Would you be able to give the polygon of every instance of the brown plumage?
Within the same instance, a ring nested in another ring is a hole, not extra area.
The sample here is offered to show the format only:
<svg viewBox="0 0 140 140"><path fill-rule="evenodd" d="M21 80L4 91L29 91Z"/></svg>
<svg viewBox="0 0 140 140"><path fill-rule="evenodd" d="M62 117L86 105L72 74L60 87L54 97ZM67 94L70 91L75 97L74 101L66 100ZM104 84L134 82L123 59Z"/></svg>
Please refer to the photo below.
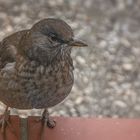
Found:
<svg viewBox="0 0 140 140"><path fill-rule="evenodd" d="M13 108L22 109L30 109L34 108L38 109L47 108L51 107L61 102L70 92L72 88L74 79L73 74L73 65L71 55L70 57L72 46L86 46L86 44L80 41L74 39L73 31L69 25L63 21L59 19L54 19L48 18L50 19L44 19L35 24L31 29L17 32L5 38L0 44L0 100L9 107ZM43 118L47 119L47 122L49 122L49 117L44 115Z"/></svg>

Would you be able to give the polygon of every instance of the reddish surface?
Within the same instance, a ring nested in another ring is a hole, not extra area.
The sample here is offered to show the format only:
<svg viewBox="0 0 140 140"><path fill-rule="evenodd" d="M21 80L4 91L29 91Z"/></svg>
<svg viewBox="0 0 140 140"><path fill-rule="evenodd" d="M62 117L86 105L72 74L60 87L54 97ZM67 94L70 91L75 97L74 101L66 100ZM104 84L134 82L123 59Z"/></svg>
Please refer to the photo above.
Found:
<svg viewBox="0 0 140 140"><path fill-rule="evenodd" d="M5 130L5 133L2 134L0 130L0 140L20 140L20 124L19 126L20 122L19 120L20 120L18 116L12 116L11 118L10 116L10 121L11 127L7 126ZM14 136L13 134L14 132Z"/></svg>
<svg viewBox="0 0 140 140"><path fill-rule="evenodd" d="M85 118L72 118L56 117L55 119L57 123L56 127L53 129L45 128L44 131L44 136L43 140L140 140L140 119L105 119ZM41 133L43 129L41 128L43 128L40 122L37 122L37 117L29 117L28 122L28 126L29 132L28 130L29 136L29 140L40 140ZM18 137L18 140L20 140L19 137L20 132L19 125L19 118L15 116L13 116L11 120L11 122ZM7 128L6 131L7 140L16 140L16 138L11 132L9 128ZM3 140L1 136L0 134L0 140Z"/></svg>
<svg viewBox="0 0 140 140"><path fill-rule="evenodd" d="M45 131L44 140L140 140L140 120L138 119L105 119L85 118L55 118L55 119L57 123L56 127L54 129L50 129L46 128ZM39 137L36 136L39 135L39 129L41 129L41 125L36 123L36 124L31 123L34 121L30 117L30 126L29 125L30 131L30 140L39 140ZM37 127L38 129L38 130L36 129Z"/></svg>

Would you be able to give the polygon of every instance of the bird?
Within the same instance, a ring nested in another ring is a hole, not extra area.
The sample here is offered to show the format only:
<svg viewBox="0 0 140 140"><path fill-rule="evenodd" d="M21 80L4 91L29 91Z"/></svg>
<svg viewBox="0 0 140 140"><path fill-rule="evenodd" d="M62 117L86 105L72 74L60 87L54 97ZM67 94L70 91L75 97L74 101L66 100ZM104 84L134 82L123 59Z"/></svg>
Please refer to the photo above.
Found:
<svg viewBox="0 0 140 140"><path fill-rule="evenodd" d="M3 102L6 106L4 113L0 121L2 132L6 125L10 125L8 121L9 121L10 112L9 108L14 108L23 110L26 109L44 109L41 119L45 125L51 128L55 127L56 123L49 115L48 108L52 107L58 104L64 100L69 94L73 86L74 80L73 69L74 71L73 60L71 56L71 52L74 47L85 47L88 45L83 41L79 40L75 38L72 28L67 24L64 20L55 18L46 18L41 20L36 23L29 29L22 30L14 33L4 38L0 43L0 101Z"/></svg>

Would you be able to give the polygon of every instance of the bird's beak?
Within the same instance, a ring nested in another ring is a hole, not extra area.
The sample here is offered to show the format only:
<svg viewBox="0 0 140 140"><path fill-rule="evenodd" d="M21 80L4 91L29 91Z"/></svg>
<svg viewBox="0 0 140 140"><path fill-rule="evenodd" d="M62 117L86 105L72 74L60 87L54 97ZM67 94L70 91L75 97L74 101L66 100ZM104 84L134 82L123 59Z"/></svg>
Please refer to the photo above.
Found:
<svg viewBox="0 0 140 140"><path fill-rule="evenodd" d="M74 39L73 40L69 42L69 45L73 47L87 47L88 45L84 42L80 40Z"/></svg>

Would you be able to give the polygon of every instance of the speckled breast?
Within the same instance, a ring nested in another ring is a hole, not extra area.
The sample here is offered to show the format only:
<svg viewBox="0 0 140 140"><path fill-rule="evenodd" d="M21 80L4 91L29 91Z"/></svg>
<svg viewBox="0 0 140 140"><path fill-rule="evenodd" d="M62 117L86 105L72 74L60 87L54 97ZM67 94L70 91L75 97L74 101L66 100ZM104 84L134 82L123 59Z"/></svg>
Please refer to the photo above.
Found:
<svg viewBox="0 0 140 140"><path fill-rule="evenodd" d="M38 109L43 108L47 108L55 105L59 103L65 99L70 92L72 88L74 79L73 74L73 67L72 63L66 61L56 62L47 66L41 65L33 61L27 61L23 59L19 59L19 61L6 65L0 72L0 101L1 101L8 106L13 108L22 109L29 109L36 108Z"/></svg>
<svg viewBox="0 0 140 140"><path fill-rule="evenodd" d="M48 65L49 66L40 65L32 61L33 62L25 62L21 64L17 65L17 76L18 84L19 82L21 88L20 91L21 92L20 94L24 100L25 105L21 105L24 106L26 107L24 108L45 108L53 106L59 103L65 99L70 92L72 88L73 84L73 79L74 81L73 74L73 66L66 62L65 61L57 63L58 62ZM19 107L20 109L20 104Z"/></svg>

